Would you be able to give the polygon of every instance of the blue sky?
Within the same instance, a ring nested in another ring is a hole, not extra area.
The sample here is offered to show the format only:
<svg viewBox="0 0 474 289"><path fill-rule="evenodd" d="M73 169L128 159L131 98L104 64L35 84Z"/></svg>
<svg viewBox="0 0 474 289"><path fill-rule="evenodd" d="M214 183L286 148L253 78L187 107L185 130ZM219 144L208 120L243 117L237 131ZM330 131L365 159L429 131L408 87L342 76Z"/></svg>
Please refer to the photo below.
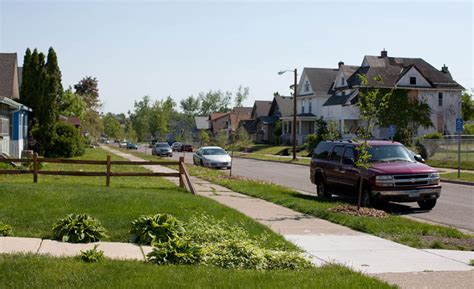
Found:
<svg viewBox="0 0 474 289"><path fill-rule="evenodd" d="M250 96L245 104L251 106L256 99L271 100L274 91L289 95L292 74L276 75L279 70L297 68L300 72L305 67L336 67L340 59L347 64L359 65L364 55L378 55L384 47L390 56L421 57L439 69L445 63L457 81L469 89L474 87L473 72L473 5L471 1L449 2L434 1L400 2L329 2L241 1L227 2L99 1L87 1L80 3L76 1L16 1L0 0L0 52L18 52L20 65L27 46L46 52L49 46L54 47L59 57L64 86L72 85L87 75L98 77L101 99L104 103L104 112L126 112L133 109L133 103L145 95L158 99L171 95L178 103L182 98L212 89L235 92L239 85L250 87Z"/></svg>

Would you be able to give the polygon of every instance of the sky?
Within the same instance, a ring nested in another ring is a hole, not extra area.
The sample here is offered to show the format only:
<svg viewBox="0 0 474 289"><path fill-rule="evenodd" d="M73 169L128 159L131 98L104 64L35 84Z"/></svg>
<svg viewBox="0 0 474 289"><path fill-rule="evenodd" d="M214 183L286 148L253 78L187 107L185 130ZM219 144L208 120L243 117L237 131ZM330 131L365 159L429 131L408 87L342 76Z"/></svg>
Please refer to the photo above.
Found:
<svg viewBox="0 0 474 289"><path fill-rule="evenodd" d="M472 1L371 1L335 1L331 2L313 1L298 2L294 1L117 1L18 1L0 0L0 52L17 52L20 66L26 48L35 48L46 53L50 46L57 51L64 88L73 85L86 76L96 77L99 81L100 97L104 105L103 112L124 113L133 110L133 103L147 95L156 100L171 96L177 103L187 96L218 89L235 93L240 85L250 88L250 95L243 105L252 106L255 100L272 100L274 91L289 96L293 77L290 72L279 76L277 71L296 68L300 73L305 67L321 67L336 68L339 61L353 65L360 65L364 55L379 55L382 49L386 49L389 56L422 58L439 69L446 64L455 80L468 89L474 88L473 22L474 6Z"/></svg>

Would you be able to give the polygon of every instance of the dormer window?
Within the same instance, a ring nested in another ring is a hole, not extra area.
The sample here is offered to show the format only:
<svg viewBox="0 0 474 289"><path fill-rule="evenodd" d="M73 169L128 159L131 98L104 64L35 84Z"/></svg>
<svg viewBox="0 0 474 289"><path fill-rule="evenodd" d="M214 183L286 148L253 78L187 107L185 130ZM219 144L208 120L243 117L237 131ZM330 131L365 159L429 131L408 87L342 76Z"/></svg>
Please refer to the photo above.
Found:
<svg viewBox="0 0 474 289"><path fill-rule="evenodd" d="M304 91L307 92L309 91L309 87L310 85L308 80L306 80L304 86Z"/></svg>
<svg viewBox="0 0 474 289"><path fill-rule="evenodd" d="M416 85L416 77L410 77L410 85Z"/></svg>
<svg viewBox="0 0 474 289"><path fill-rule="evenodd" d="M341 85L344 85L345 84L345 80L343 76L341 79Z"/></svg>

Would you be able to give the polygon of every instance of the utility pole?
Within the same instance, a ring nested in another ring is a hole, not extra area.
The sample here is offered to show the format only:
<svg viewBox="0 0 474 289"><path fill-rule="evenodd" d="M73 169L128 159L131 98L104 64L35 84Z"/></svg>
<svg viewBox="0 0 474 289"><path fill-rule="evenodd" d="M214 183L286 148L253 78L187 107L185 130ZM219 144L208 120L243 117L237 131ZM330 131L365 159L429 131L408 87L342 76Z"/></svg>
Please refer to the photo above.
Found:
<svg viewBox="0 0 474 289"><path fill-rule="evenodd" d="M292 135L293 141L293 160L296 160L296 123L297 115L296 117L297 111L297 70L295 67L294 72L294 92L293 96L294 98L293 117Z"/></svg>

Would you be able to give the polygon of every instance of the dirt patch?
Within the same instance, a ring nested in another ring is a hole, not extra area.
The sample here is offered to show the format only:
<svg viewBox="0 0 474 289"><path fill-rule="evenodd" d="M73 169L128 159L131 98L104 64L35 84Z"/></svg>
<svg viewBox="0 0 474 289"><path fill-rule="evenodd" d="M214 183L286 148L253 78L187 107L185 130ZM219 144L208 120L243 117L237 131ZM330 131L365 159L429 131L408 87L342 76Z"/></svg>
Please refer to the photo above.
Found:
<svg viewBox="0 0 474 289"><path fill-rule="evenodd" d="M426 244L431 248L436 249L445 249L443 248L457 249L470 251L474 251L474 238L454 238L450 237L430 236L421 236L422 241Z"/></svg>
<svg viewBox="0 0 474 289"><path fill-rule="evenodd" d="M361 207L360 210L357 210L357 207L352 205L347 204L341 205L329 209L330 211L335 212L341 213L353 216L362 216L378 218L386 218L390 215L385 212L385 211L372 208L369 208Z"/></svg>

